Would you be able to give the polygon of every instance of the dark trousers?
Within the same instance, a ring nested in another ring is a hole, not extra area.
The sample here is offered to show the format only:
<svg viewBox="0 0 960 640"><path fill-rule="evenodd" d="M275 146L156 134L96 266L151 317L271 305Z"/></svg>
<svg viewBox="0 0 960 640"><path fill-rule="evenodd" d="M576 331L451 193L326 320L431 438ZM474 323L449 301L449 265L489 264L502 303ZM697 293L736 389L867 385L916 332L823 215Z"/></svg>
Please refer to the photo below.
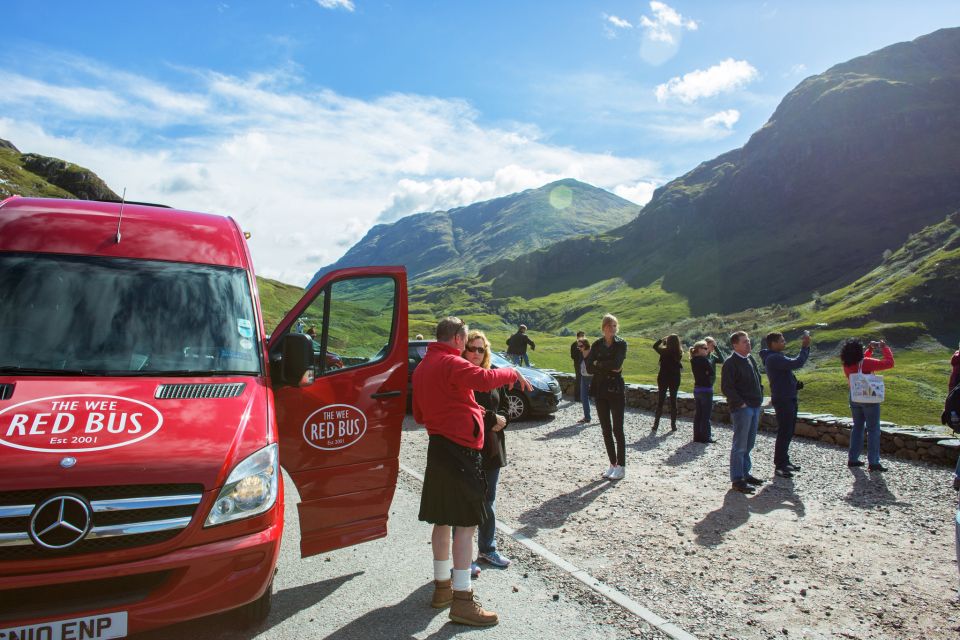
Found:
<svg viewBox="0 0 960 640"><path fill-rule="evenodd" d="M713 391L694 391L695 405L695 413L693 429L693 440L697 442L708 442L712 436L711 429L711 417L713 405Z"/></svg>
<svg viewBox="0 0 960 640"><path fill-rule="evenodd" d="M575 384L574 388L575 392L575 400L580 402L581 398L581 376L580 367L577 365L575 373Z"/></svg>
<svg viewBox="0 0 960 640"><path fill-rule="evenodd" d="M623 395L614 395L610 396L597 396L595 404L609 461L611 465L625 466L625 436L623 426L625 401ZM616 438L616 446L613 439Z"/></svg>
<svg viewBox="0 0 960 640"><path fill-rule="evenodd" d="M680 376L667 379L658 377L658 403L655 418L655 428L658 426L668 391L670 396L670 405L671 427L675 427L677 415L677 396L680 383Z"/></svg>
<svg viewBox="0 0 960 640"><path fill-rule="evenodd" d="M790 463L788 449L794 435L798 409L798 402L796 398L790 399L779 399L771 401L775 410L778 428L775 446L774 464L776 468L782 468Z"/></svg>

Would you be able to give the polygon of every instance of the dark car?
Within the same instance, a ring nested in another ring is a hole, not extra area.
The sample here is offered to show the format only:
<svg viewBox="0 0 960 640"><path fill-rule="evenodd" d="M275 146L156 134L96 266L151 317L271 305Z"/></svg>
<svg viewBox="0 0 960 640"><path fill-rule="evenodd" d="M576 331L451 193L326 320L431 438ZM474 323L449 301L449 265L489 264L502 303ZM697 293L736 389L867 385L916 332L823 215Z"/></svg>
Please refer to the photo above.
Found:
<svg viewBox="0 0 960 640"><path fill-rule="evenodd" d="M542 415L556 412L562 394L560 386L556 379L543 371L530 367L516 367L499 353L491 353L491 368L517 368L534 388L529 392L523 392L517 383L508 391L509 419L514 421L538 414ZM430 341L418 340L409 342L408 351L408 403L412 403L412 374L426 353L427 346Z"/></svg>

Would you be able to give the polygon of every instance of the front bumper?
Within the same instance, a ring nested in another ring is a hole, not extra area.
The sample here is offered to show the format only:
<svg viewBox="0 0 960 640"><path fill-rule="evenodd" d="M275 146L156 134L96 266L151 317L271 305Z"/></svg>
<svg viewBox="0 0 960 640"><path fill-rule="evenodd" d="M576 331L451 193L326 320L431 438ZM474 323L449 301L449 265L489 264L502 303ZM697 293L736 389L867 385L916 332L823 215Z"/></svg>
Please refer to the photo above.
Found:
<svg viewBox="0 0 960 640"><path fill-rule="evenodd" d="M128 613L128 635L232 609L251 602L261 596L272 580L278 558L282 528L282 518L258 532L220 541L177 550L158 557L131 562L77 570L4 577L0 601L7 590L21 601L20 612L29 611L24 617L0 612L0 629L31 625L61 619L124 611ZM139 599L131 603L131 593L97 597L97 593L118 592L110 583L134 584L139 580L149 586ZM50 603L44 594L53 592L72 594L68 602Z"/></svg>
<svg viewBox="0 0 960 640"><path fill-rule="evenodd" d="M536 390L528 394L528 398L531 413L540 414L550 414L556 412L562 395L559 391L555 393L547 391Z"/></svg>

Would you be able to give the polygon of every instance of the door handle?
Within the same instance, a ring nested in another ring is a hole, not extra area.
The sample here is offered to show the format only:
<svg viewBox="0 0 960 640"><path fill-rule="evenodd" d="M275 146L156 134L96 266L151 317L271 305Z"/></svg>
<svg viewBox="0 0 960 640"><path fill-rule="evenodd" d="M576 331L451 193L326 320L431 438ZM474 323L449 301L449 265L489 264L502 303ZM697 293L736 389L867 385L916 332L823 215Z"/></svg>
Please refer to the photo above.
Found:
<svg viewBox="0 0 960 640"><path fill-rule="evenodd" d="M371 398L376 399L382 399L387 398L398 397L402 395L402 392L398 390L378 392L371 395Z"/></svg>

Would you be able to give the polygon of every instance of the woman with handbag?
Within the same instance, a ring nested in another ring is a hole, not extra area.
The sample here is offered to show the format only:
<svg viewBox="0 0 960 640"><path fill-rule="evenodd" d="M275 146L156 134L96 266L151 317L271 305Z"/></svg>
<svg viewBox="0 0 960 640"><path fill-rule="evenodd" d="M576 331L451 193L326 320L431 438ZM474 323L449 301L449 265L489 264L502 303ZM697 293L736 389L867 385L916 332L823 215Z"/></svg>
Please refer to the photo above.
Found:
<svg viewBox="0 0 960 640"><path fill-rule="evenodd" d="M851 430L848 457L848 467L861 467L865 464L859 458L863 449L864 429L867 434L869 471L888 471L880 462L880 396L875 400L865 401L867 398L855 394L851 385L850 406L854 423ZM865 351L860 339L848 339L841 347L840 357L843 365L843 370L849 382L854 374L859 378L870 375L877 371L887 370L894 367L894 360L892 351L884 341L871 342ZM882 352L882 360L873 357L877 352ZM862 399L855 402L855 397Z"/></svg>
<svg viewBox="0 0 960 640"><path fill-rule="evenodd" d="M622 375L622 369L627 350L627 343L617 335L618 329L618 322L615 316L608 314L602 318L602 338L593 343L588 354L585 358L587 372L593 375L591 390L595 398L595 404L610 465L601 477L619 481L625 477L625 437L623 428L625 400L624 393L625 387Z"/></svg>
<svg viewBox="0 0 960 640"><path fill-rule="evenodd" d="M481 459L486 479L486 492L485 499L491 516L477 527L479 555L478 559L500 568L507 568L512 561L497 551L495 536L496 522L495 504L500 468L506 465L505 438L503 430L507 425L508 408L507 387L501 387L488 391L474 391L475 400L484 411L484 442ZM474 365L487 369L491 369L490 343L482 331L470 330L462 356Z"/></svg>
<svg viewBox="0 0 960 640"><path fill-rule="evenodd" d="M657 431L668 392L670 397L670 407L671 431L676 431L677 409L677 396L681 380L682 362L682 349L680 339L677 334L672 334L664 338L660 338L653 344L653 348L659 355L659 370L657 379L658 387L658 402L652 431Z"/></svg>

